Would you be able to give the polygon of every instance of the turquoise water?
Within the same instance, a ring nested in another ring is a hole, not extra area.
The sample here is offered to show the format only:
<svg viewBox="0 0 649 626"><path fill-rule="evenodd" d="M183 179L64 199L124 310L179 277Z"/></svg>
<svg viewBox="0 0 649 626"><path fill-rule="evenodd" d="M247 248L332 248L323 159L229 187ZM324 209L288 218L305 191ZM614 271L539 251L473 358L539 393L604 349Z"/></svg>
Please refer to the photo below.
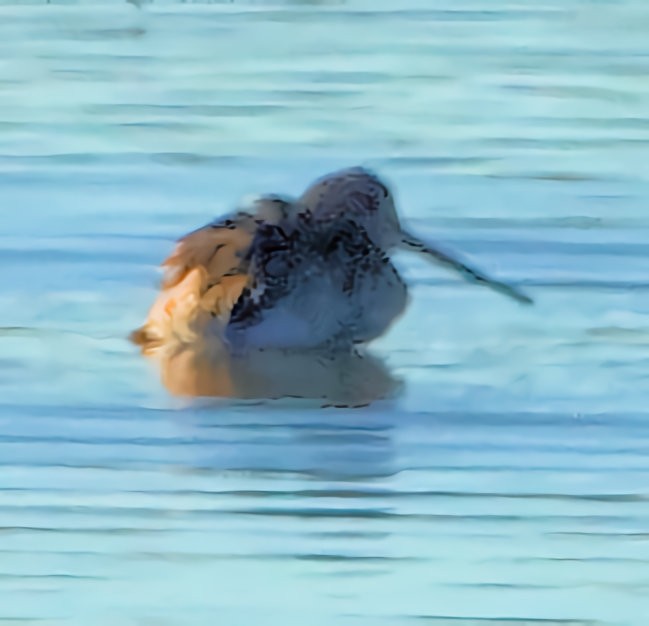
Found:
<svg viewBox="0 0 649 626"><path fill-rule="evenodd" d="M343 625L646 625L649 621L649 418L646 405L649 376L649 5L643 0L392 1L175 3L9 2L0 1L0 503L0 624L189 626L274 624ZM156 291L157 266L178 235L229 209L245 194L268 191L299 193L315 175L358 162L376 168L393 183L403 216L414 229L452 245L495 274L523 286L538 300L534 309L523 308L406 255L396 260L413 287L409 311L371 351L402 390L396 397L356 409L321 408L317 401L246 402L229 399L193 401L172 396L124 337L141 322Z"/></svg>

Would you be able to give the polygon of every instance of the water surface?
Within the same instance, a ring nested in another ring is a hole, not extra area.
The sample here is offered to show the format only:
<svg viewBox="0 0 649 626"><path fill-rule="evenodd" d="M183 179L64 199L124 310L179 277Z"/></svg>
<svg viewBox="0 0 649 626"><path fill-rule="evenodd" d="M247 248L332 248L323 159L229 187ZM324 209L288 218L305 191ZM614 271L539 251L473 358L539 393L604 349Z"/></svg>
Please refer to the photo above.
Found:
<svg viewBox="0 0 649 626"><path fill-rule="evenodd" d="M0 1L0 271L0 624L308 625L645 625L649 617L649 426L646 402L649 379L649 81L649 5L643 0L452 1L212 2L12 2ZM267 191L299 193L312 178L334 168L361 163L375 168L393 182L403 214L412 227L461 250L490 271L526 287L538 304L526 309L406 255L396 260L413 287L410 311L372 350L404 387L401 396L360 409L321 409L318 402L192 402L170 396L152 369L123 338L141 322L156 291L157 265L179 235L230 209L244 194Z"/></svg>

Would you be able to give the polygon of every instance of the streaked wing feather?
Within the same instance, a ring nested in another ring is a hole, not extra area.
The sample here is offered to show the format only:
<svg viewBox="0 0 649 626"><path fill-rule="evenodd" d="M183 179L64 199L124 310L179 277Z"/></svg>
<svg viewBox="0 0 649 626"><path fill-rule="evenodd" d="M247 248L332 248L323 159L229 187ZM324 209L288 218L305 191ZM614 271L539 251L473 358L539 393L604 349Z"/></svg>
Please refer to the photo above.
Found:
<svg viewBox="0 0 649 626"><path fill-rule="evenodd" d="M145 352L172 341L190 343L200 337L214 320L223 325L228 321L231 310L248 281L244 260L253 237L256 225L250 216L241 215L239 219L225 220L205 226L187 235L180 240L172 253L162 264L165 272L160 293L151 308L144 325L131 334L131 340L140 346Z"/></svg>
<svg viewBox="0 0 649 626"><path fill-rule="evenodd" d="M164 271L162 287L169 288L179 283L194 268L201 267L205 269L211 282L217 281L222 277L238 270L254 236L256 224L250 216L241 215L236 218L212 223L192 232L180 239L172 253L162 264Z"/></svg>
<svg viewBox="0 0 649 626"><path fill-rule="evenodd" d="M311 347L337 341L344 337L349 344L354 340L358 315L362 315L354 292L357 282L386 271L387 258L385 252L376 247L363 229L356 222L341 214L319 220L308 210L292 219L276 225L265 224L259 228L250 249L250 283L234 306L225 334L234 347L245 346L271 347L277 344Z"/></svg>
<svg viewBox="0 0 649 626"><path fill-rule="evenodd" d="M292 200L274 196L263 196L255 201L251 213L242 211L214 221L186 235L179 240L174 250L162 264L164 271L161 291L150 310L144 325L131 334L131 340L147 351L173 340L190 344L200 338L214 322L222 329L227 323L234 306L250 282L248 270L248 251L260 225L285 219L295 211L295 204Z"/></svg>

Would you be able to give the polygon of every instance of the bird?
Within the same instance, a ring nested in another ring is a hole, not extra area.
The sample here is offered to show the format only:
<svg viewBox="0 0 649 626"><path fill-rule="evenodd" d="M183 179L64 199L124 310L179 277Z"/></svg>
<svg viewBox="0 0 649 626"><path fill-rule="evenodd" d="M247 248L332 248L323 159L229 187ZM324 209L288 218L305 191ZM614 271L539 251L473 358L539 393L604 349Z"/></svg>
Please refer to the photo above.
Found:
<svg viewBox="0 0 649 626"><path fill-rule="evenodd" d="M329 173L311 183L299 198L276 194L261 195L247 205L183 236L164 262L160 293L150 309L144 324L129 336L148 355L166 345L200 345L215 341L234 356L262 350L319 350L331 353L353 349L382 336L403 313L409 301L408 287L391 260L397 250L411 251L460 274L465 280L486 286L520 303L530 305L533 299L517 288L493 278L437 243L428 243L406 230L398 216L394 195L384 180L368 168L355 166Z"/></svg>

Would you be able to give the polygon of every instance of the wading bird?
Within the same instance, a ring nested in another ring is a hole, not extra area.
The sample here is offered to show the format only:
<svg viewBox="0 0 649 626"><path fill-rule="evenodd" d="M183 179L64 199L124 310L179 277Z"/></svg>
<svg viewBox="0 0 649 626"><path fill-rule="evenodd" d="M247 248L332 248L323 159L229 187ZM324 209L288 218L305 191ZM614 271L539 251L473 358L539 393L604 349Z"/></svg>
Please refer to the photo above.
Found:
<svg viewBox="0 0 649 626"><path fill-rule="evenodd" d="M180 239L171 255L163 262L164 274L161 291L142 327L132 333L131 338L146 354L165 344L189 345L219 342L233 355L266 349L343 351L381 336L404 310L408 301L407 287L389 257L397 249L413 251L458 272L466 280L484 285L527 305L533 301L517 289L492 278L436 245L421 240L401 227L392 193L378 176L363 168L355 167L328 174L314 182L298 199L272 195L259 197L251 207L212 222Z"/></svg>

